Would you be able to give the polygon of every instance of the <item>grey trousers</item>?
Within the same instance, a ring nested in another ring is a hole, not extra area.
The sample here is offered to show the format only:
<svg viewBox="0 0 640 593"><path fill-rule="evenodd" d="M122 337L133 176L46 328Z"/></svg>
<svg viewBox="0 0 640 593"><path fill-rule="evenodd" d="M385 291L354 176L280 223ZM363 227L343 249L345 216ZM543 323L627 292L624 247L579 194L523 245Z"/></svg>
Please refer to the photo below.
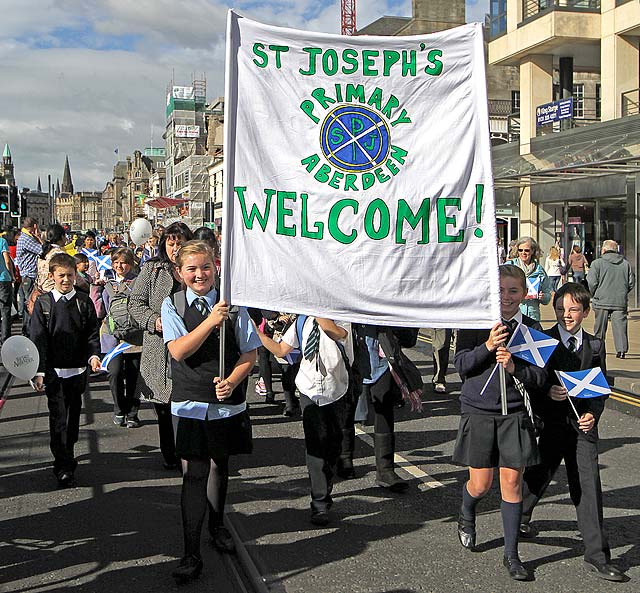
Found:
<svg viewBox="0 0 640 593"><path fill-rule="evenodd" d="M432 380L433 384L439 383L446 384L446 379L450 356L450 348L452 336L452 329L430 329L432 337L432 352L434 372Z"/></svg>
<svg viewBox="0 0 640 593"><path fill-rule="evenodd" d="M617 353L626 353L629 349L627 325L628 314L626 310L602 309L594 307L595 320L594 329L595 336L603 340L606 336L609 317L611 320L615 349Z"/></svg>
<svg viewBox="0 0 640 593"><path fill-rule="evenodd" d="M311 508L314 513L328 511L332 505L332 485L333 470L341 449L342 433L339 420L339 409L344 403L345 397L328 405L319 406L306 396L301 393L300 402L302 410L306 452L306 460L311 486Z"/></svg>

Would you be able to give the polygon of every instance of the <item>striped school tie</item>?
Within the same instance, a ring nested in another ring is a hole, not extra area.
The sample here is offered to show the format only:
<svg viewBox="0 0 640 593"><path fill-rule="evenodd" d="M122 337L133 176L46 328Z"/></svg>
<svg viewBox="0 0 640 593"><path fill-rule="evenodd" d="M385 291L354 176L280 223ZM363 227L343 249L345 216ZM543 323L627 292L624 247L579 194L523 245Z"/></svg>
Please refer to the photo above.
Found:
<svg viewBox="0 0 640 593"><path fill-rule="evenodd" d="M205 297L197 297L194 302L196 308L202 316L206 317L209 313L209 307L207 301Z"/></svg>
<svg viewBox="0 0 640 593"><path fill-rule="evenodd" d="M576 352L577 348L577 338L573 336L572 336L568 338L568 342L567 347L570 352Z"/></svg>
<svg viewBox="0 0 640 593"><path fill-rule="evenodd" d="M320 330L316 319L314 317L312 328L307 340L304 350L304 358L309 361L313 359L316 355L318 353L320 340Z"/></svg>

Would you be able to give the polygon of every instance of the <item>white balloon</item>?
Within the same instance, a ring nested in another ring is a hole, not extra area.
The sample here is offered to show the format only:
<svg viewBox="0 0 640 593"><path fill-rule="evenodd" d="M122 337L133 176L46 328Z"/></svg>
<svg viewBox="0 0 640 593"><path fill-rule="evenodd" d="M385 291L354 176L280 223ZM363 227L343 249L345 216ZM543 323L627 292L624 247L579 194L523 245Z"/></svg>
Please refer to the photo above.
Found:
<svg viewBox="0 0 640 593"><path fill-rule="evenodd" d="M39 363L39 353L34 343L26 337L17 335L10 337L4 342L0 351L0 357L6 370L17 378L27 381L31 380L35 375L37 371Z"/></svg>
<svg viewBox="0 0 640 593"><path fill-rule="evenodd" d="M136 245L141 246L149 239L153 231L151 224L147 219L139 218L134 220L129 230L130 238Z"/></svg>

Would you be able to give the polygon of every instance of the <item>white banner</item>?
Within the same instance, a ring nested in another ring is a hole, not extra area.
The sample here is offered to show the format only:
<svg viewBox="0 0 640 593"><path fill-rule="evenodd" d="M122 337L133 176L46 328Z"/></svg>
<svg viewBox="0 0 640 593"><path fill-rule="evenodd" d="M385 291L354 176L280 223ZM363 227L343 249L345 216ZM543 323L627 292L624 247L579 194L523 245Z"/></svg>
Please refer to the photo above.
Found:
<svg viewBox="0 0 640 593"><path fill-rule="evenodd" d="M175 133L176 137L189 138L198 138L200 135L200 126L196 125L181 125L179 124L175 126Z"/></svg>
<svg viewBox="0 0 640 593"><path fill-rule="evenodd" d="M322 316L337 320L386 325L471 328L488 327L500 319L495 220L482 28L477 23L430 35L407 37L345 37L266 26L229 12L228 26L225 107L225 200L223 239L222 295L233 304Z"/></svg>

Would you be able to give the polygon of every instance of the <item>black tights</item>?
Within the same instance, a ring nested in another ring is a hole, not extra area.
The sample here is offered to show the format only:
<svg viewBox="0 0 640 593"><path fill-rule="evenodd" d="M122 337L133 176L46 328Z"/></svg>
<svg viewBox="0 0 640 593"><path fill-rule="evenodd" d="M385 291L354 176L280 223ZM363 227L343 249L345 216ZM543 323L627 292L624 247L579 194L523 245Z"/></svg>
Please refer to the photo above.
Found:
<svg viewBox="0 0 640 593"><path fill-rule="evenodd" d="M227 492L229 473L229 456L218 459L204 459L198 458L187 460L182 460L183 480L181 501L185 554L200 557L200 541L202 526L207 508L209 508L209 526L210 530L223 524L223 515Z"/></svg>

